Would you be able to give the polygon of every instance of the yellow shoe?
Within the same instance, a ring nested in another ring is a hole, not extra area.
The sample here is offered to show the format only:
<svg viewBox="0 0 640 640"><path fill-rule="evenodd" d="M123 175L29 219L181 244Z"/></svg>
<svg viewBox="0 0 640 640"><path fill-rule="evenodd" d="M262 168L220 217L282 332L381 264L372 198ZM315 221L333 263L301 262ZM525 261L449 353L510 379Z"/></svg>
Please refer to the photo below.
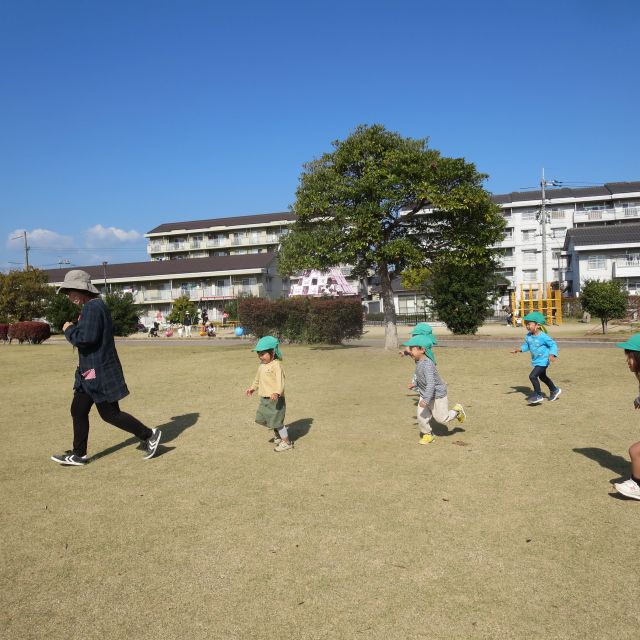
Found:
<svg viewBox="0 0 640 640"><path fill-rule="evenodd" d="M428 444L434 441L436 437L432 434L423 434L419 440L419 444L424 445Z"/></svg>
<svg viewBox="0 0 640 640"><path fill-rule="evenodd" d="M457 404L453 406L453 410L457 412L457 420L461 423L465 422L466 414L462 405L461 404Z"/></svg>

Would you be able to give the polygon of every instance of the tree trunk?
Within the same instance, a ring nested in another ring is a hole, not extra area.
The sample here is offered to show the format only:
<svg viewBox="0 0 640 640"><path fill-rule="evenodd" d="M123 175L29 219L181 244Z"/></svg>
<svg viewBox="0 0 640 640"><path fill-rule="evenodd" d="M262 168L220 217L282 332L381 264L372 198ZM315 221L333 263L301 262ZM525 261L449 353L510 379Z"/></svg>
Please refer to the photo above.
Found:
<svg viewBox="0 0 640 640"><path fill-rule="evenodd" d="M396 321L397 321L391 285L391 279L389 274L387 264L380 266L379 273L384 313L385 331L385 350L394 350L398 348L398 341Z"/></svg>
<svg viewBox="0 0 640 640"><path fill-rule="evenodd" d="M602 325L602 330L603 334L606 334L607 324L607 320L604 318L601 319Z"/></svg>

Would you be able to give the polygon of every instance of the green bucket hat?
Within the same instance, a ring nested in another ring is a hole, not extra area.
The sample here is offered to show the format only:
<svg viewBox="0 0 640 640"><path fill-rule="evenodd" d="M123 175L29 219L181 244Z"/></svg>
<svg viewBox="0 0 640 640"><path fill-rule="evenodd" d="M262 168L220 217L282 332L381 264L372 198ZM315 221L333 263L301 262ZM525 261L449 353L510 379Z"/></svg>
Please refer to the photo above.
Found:
<svg viewBox="0 0 640 640"><path fill-rule="evenodd" d="M526 322L534 322L543 326L546 322L545 315L538 311L534 311L524 316L523 320Z"/></svg>
<svg viewBox="0 0 640 640"><path fill-rule="evenodd" d="M620 343L616 343L616 346L622 348L626 350L635 351L640 351L640 333L631 336L626 342Z"/></svg>
<svg viewBox="0 0 640 640"><path fill-rule="evenodd" d="M427 323L418 323L411 332L411 336L416 336L420 335L425 336L430 336L432 341L432 345L437 345L437 339L432 334L432 327Z"/></svg>
<svg viewBox="0 0 640 640"><path fill-rule="evenodd" d="M430 347L434 344L432 336L421 335L416 335L412 337L406 342L402 346L418 346L424 348L426 356L436 364L436 359Z"/></svg>
<svg viewBox="0 0 640 640"><path fill-rule="evenodd" d="M270 336L263 336L258 342L253 350L254 352L267 351L273 349L275 357L282 360L282 355L279 349L279 342L276 337Z"/></svg>

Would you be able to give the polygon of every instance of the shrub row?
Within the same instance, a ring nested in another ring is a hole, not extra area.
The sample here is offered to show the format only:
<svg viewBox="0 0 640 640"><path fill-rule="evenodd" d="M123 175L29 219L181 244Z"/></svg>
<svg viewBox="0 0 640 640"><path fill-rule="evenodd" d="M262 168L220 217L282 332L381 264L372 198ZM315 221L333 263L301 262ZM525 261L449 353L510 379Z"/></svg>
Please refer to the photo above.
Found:
<svg viewBox="0 0 640 640"><path fill-rule="evenodd" d="M361 302L356 298L319 298L294 297L273 301L261 298L246 298L238 300L238 317L245 331L257 337L271 335L290 342L322 343L339 344L346 339L361 337L362 333L363 318Z"/></svg>
<svg viewBox="0 0 640 640"><path fill-rule="evenodd" d="M0 323L0 341L4 341L3 342L8 340L8 330L10 325L8 324Z"/></svg>
<svg viewBox="0 0 640 640"><path fill-rule="evenodd" d="M38 321L22 321L8 326L7 336L9 340L18 340L20 343L27 342L31 344L40 344L49 338L51 334L50 326L47 323Z"/></svg>

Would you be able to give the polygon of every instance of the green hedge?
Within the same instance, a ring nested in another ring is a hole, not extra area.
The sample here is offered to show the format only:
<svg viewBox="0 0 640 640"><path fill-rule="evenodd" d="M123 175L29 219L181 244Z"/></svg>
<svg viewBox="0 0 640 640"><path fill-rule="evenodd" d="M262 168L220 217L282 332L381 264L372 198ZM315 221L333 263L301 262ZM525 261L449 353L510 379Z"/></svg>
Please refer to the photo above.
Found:
<svg viewBox="0 0 640 640"><path fill-rule="evenodd" d="M293 297L272 301L262 298L246 298L238 300L238 311L239 319L246 333L259 337L266 335L273 335L288 342L341 344L345 339L358 338L362 336L363 314L360 300L356 298L319 298Z"/></svg>

